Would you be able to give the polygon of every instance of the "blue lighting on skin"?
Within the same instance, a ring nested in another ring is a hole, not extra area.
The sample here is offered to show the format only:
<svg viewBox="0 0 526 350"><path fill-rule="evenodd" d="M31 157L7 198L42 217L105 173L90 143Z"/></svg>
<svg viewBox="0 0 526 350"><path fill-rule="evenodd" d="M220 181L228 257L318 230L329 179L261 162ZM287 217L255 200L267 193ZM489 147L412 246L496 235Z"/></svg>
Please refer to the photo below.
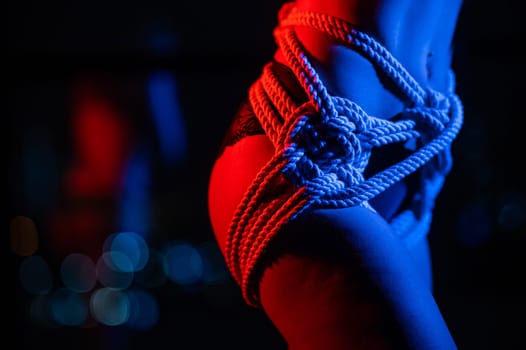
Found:
<svg viewBox="0 0 526 350"><path fill-rule="evenodd" d="M139 149L130 160L128 164L125 176L123 194L121 199L119 219L120 221L120 230L125 231L134 231L140 233L145 239L151 225L150 220L150 187L151 183L150 164L150 155L145 151Z"/></svg>
<svg viewBox="0 0 526 350"><path fill-rule="evenodd" d="M147 83L147 89L152 113L152 118L156 128L162 154L165 160L170 164L176 164L184 159L186 152L186 138L185 129L182 112L178 103L178 96L174 77L169 72L157 72L150 76Z"/></svg>
<svg viewBox="0 0 526 350"><path fill-rule="evenodd" d="M39 295L43 295L49 293L53 286L51 270L47 262L41 256L31 256L24 259L21 264L19 270L19 277L21 284L30 294Z"/></svg>
<svg viewBox="0 0 526 350"><path fill-rule="evenodd" d="M79 292L88 292L95 286L96 278L95 265L91 258L82 254L74 253L67 256L62 262L60 271L62 280L65 286L74 291Z"/></svg>
<svg viewBox="0 0 526 350"><path fill-rule="evenodd" d="M66 288L60 288L54 292L51 302L51 307L54 320L60 325L69 326L80 326L86 321L88 313L88 306L84 299L78 294Z"/></svg>
<svg viewBox="0 0 526 350"><path fill-rule="evenodd" d="M191 285L201 281L203 274L203 262L200 254L192 245L179 242L168 247L165 252L164 257L164 266L166 275L174 282L181 285Z"/></svg>
<svg viewBox="0 0 526 350"><path fill-rule="evenodd" d="M159 322L159 305L153 295L147 292L139 290L128 290L127 293L130 305L130 314L128 320L125 325L132 329L144 331L152 328Z"/></svg>

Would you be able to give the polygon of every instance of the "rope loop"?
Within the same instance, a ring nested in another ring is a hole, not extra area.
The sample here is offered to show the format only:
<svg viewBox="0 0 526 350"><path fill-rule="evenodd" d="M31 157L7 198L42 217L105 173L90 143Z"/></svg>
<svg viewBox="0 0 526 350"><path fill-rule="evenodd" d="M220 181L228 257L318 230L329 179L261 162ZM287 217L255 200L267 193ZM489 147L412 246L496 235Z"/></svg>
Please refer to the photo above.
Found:
<svg viewBox="0 0 526 350"><path fill-rule="evenodd" d="M324 14L298 10L293 2L286 2L281 8L278 15L279 22L273 33L286 64L305 93L307 100L300 105L268 63L249 91L249 100L255 115L275 148L275 153L270 161L260 170L236 209L227 234L225 256L230 271L241 288L246 302L253 306L260 306L258 285L261 274L261 261L273 239L284 225L311 208L342 208L354 206L363 206L374 210L367 202L401 180L420 169L421 190L411 198L408 207L390 222L394 231L407 242L415 242L428 231L434 201L452 164L450 148L462 125L463 113L461 101L454 93L454 74L450 71L450 85L447 95L421 86L387 50L373 38L344 20ZM337 42L358 52L398 88L397 96L404 105L403 110L389 120L370 116L355 102L330 94L297 37L294 29L298 26L306 26L325 32ZM364 173L374 148L402 142L412 152L408 157L365 179Z"/></svg>
<svg viewBox="0 0 526 350"><path fill-rule="evenodd" d="M341 99L337 99L338 113L335 117L324 118L317 114L300 116L292 126L286 139L284 156L288 163L282 171L286 178L297 188L307 185L309 193L315 193L322 194L322 183L330 193L363 181L363 172L370 156L371 149L363 149L360 135L368 130L368 117L357 105L349 101L345 102Z"/></svg>

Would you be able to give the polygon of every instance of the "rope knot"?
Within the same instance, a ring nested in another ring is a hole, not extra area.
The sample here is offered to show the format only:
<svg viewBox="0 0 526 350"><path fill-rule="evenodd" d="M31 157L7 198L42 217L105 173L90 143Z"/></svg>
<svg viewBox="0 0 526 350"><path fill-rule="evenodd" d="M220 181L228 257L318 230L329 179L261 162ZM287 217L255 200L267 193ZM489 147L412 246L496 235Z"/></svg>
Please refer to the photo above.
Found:
<svg viewBox="0 0 526 350"><path fill-rule="evenodd" d="M410 107L405 109L402 113L403 118L412 120L416 122L415 130L418 130L422 138L423 144L425 144L438 135L445 129L450 120L451 112L452 114L450 97L445 95L438 91L428 88L427 87L423 100L423 104Z"/></svg>
<svg viewBox="0 0 526 350"><path fill-rule="evenodd" d="M448 97L442 93L436 90L430 88L426 88L428 89L425 89L426 94L425 95L425 105L429 108L441 110L449 110L450 104Z"/></svg>
<svg viewBox="0 0 526 350"><path fill-rule="evenodd" d="M335 98L336 116L325 117L321 114L303 115L297 118L288 131L283 154L288 163L281 172L297 187L306 186L311 194L322 197L324 193L334 193L342 190L349 186L363 181L363 172L370 156L370 149L364 146L360 136L366 133L368 128L367 117L363 111L354 107L352 102L346 102L339 98Z"/></svg>
<svg viewBox="0 0 526 350"><path fill-rule="evenodd" d="M228 267L239 284L247 304L261 307L258 285L262 276L264 256L283 226L311 208L344 208L354 206L364 206L373 210L368 201L419 169L421 178L420 197L413 200L408 209L395 217L394 230L406 238L408 230L413 230L415 220L420 220L418 232L427 232L433 203L451 164L450 146L462 126L463 114L461 101L454 93L454 77L452 72L447 96L421 86L386 48L365 33L360 32L350 23L332 16L297 9L294 2L285 2L279 14L279 22L274 32L275 39L287 64L309 99L299 107L287 87L271 69L266 69L250 90L249 98L255 114L275 147L275 154L256 176L234 213L227 235L225 248ZM326 33L336 41L348 46L370 61L380 73L397 87L395 92L406 105L400 114L389 120L369 116L358 106L350 101L330 94L297 37L296 26L307 26ZM414 152L406 158L364 179L364 172L373 148L403 142Z"/></svg>

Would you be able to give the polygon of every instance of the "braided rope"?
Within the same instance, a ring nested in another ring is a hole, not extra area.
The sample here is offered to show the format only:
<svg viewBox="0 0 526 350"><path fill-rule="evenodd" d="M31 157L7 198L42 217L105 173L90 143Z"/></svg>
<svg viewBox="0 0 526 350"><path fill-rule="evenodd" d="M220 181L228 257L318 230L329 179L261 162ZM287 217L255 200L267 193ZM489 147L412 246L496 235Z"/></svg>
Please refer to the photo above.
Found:
<svg viewBox="0 0 526 350"><path fill-rule="evenodd" d="M421 207L423 222L418 225L414 211L405 211L392 221L392 228L404 236L412 229L418 231L414 236L427 232L430 214L435 198L441 187L443 178L451 166L450 146L462 126L462 103L452 90L445 96L436 91L422 88L391 54L370 36L357 30L349 22L323 14L298 11L291 2L284 5L279 14L279 22L274 31L275 40L287 63L308 96L308 102L298 106L268 63L249 90L249 101L266 134L275 147L275 155L259 172L245 193L234 214L227 235L225 256L227 265L237 283L241 286L244 299L250 305L259 307L258 284L259 275L258 266L271 241L285 224L310 208L341 208L353 206L363 206L371 208L368 201L418 169L425 168L427 187L423 188ZM294 31L296 26L307 26L323 31L339 42L359 52L397 86L405 106L397 122L370 116L354 102L337 96L331 96L308 58ZM373 148L416 140L419 147L405 159L365 180L363 175Z"/></svg>

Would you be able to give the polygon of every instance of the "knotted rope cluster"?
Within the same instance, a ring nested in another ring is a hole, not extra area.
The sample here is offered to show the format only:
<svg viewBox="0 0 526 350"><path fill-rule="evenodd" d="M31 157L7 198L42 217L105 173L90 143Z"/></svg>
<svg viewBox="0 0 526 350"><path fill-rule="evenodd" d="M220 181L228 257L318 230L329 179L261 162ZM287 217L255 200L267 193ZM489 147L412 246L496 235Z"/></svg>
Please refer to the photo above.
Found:
<svg viewBox="0 0 526 350"><path fill-rule="evenodd" d="M363 206L371 208L368 201L421 167L425 183L419 196L419 207L402 213L390 223L400 235L407 235L407 230L426 231L426 224L416 230L417 215L428 224L434 201L451 166L450 145L460 130L463 118L462 105L451 86L447 95L422 87L386 49L371 37L359 31L346 21L323 14L297 10L292 2L284 5L279 14L279 22L273 34L287 62L308 97L308 102L298 105L268 63L249 91L249 99L255 114L275 148L275 153L271 159L259 172L246 192L232 219L226 242L226 262L233 276L241 287L246 303L259 308L258 283L258 266L271 241L285 224L310 208L341 208L353 206ZM339 43L353 49L367 59L397 87L399 96L405 107L395 120L385 120L369 115L355 103L347 99L330 95L308 58L295 33L296 26L309 26L329 35ZM363 174L374 148L396 143L406 143L412 141L416 146L414 152L402 161L366 179Z"/></svg>

